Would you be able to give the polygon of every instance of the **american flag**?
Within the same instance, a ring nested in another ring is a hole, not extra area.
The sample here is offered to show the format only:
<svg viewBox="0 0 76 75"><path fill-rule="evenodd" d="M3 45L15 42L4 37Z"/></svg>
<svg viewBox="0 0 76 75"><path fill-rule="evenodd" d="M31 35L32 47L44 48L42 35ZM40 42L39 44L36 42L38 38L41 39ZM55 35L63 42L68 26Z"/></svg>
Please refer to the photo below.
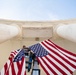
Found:
<svg viewBox="0 0 76 75"><path fill-rule="evenodd" d="M73 73L76 69L76 54L73 53L60 47L52 42L53 41L47 40L44 41L39 43L38 43L29 47L35 54L41 66L46 73L46 75L73 75Z"/></svg>
<svg viewBox="0 0 76 75"><path fill-rule="evenodd" d="M26 70L25 70L25 58L23 57L23 53L21 49L17 50L11 52L10 56L9 57L8 61L5 64L2 70L1 70L1 74L0 75L26 75ZM21 54L21 58L19 58ZM17 61L17 60L19 60ZM19 56L18 55L19 55ZM17 56L18 56L18 57Z"/></svg>

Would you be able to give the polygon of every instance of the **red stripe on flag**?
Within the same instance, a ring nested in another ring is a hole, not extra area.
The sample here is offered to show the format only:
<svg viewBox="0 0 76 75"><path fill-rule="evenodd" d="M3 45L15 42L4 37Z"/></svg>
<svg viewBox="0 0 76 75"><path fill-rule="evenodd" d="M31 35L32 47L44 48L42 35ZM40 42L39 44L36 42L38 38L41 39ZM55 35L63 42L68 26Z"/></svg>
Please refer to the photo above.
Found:
<svg viewBox="0 0 76 75"><path fill-rule="evenodd" d="M22 64L18 64L19 68L18 73L18 75L21 75L22 69L22 68L24 65L23 66L24 61L24 57L23 56L21 63Z"/></svg>
<svg viewBox="0 0 76 75"><path fill-rule="evenodd" d="M74 62L76 62L76 59L70 57L61 52L61 51L64 51L66 53L69 54L69 51L67 51L64 49L56 45L56 44L54 44L55 43L51 44L53 42L49 43L49 41L45 41L49 45L55 48L56 49L60 52L69 58L69 59L73 60ZM74 57L76 57L76 54L74 54L70 52L71 54L70 55L73 54ZM60 51L60 50L62 50ZM65 50L65 51L64 50Z"/></svg>
<svg viewBox="0 0 76 75"><path fill-rule="evenodd" d="M55 60L66 69L72 74L73 72L68 68L69 67L65 65L67 64L62 63L60 60L53 56L54 55L49 54L49 56ZM58 68L58 70L59 70L59 69ZM60 70L60 72L61 72L61 71Z"/></svg>
<svg viewBox="0 0 76 75"><path fill-rule="evenodd" d="M65 58L60 55L59 53L55 52L55 50L53 50L44 43L42 42L43 45L49 50L59 57L63 60L74 68L76 68L76 66L70 62Z"/></svg>
<svg viewBox="0 0 76 75"><path fill-rule="evenodd" d="M46 74L49 75L48 71L46 69L40 61L38 57L37 59L39 62L39 63L43 69Z"/></svg>
<svg viewBox="0 0 76 75"><path fill-rule="evenodd" d="M45 64L53 74L58 75L47 63L43 58L42 59ZM49 63L52 64L52 62ZM44 58L46 58L45 56ZM47 60L48 60L48 59L47 58ZM54 64L54 66L55 66L55 65ZM48 70L47 71L48 73Z"/></svg>
<svg viewBox="0 0 76 75"><path fill-rule="evenodd" d="M10 65L11 69L12 75L16 75L16 73L14 67L15 69L14 64L12 61L12 59L10 60L11 66Z"/></svg>
<svg viewBox="0 0 76 75"><path fill-rule="evenodd" d="M7 62L4 66L4 75L9 75L8 66Z"/></svg>
<svg viewBox="0 0 76 75"><path fill-rule="evenodd" d="M54 43L50 40L47 40L50 42L55 45L55 46L61 50L62 50L67 53L71 55L76 57L76 54L73 53L60 47Z"/></svg>

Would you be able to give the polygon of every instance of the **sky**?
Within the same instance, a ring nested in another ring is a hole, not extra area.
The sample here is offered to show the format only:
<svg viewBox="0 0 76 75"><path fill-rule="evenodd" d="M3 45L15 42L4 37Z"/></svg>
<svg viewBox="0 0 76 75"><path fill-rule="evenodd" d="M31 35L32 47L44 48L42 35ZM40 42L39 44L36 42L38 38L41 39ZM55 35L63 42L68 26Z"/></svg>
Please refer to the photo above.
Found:
<svg viewBox="0 0 76 75"><path fill-rule="evenodd" d="M29 21L46 21L61 20L72 19L76 18L76 0L0 0L0 19L16 20Z"/></svg>

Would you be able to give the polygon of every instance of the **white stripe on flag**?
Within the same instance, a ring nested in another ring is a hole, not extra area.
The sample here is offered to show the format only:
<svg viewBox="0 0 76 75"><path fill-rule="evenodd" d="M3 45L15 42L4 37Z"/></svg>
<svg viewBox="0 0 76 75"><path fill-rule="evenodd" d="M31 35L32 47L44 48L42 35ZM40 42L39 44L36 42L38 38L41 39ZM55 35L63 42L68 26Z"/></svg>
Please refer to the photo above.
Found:
<svg viewBox="0 0 76 75"><path fill-rule="evenodd" d="M42 58L38 58L42 64L45 69L47 70L50 75L54 75L45 64L41 59Z"/></svg>

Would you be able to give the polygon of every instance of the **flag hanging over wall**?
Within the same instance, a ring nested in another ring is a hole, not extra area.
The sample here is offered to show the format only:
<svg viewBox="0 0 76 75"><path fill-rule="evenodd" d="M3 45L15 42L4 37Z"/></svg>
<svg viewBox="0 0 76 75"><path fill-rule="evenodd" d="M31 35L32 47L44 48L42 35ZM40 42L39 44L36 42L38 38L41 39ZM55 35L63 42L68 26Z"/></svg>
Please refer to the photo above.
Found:
<svg viewBox="0 0 76 75"><path fill-rule="evenodd" d="M73 75L73 73L76 69L76 54L73 53L60 47L52 42L53 41L47 40L44 41L39 43L38 43L29 47L35 54L41 66L46 73L46 75Z"/></svg>
<svg viewBox="0 0 76 75"><path fill-rule="evenodd" d="M20 48L19 50L12 51L7 62L5 64L2 70L1 69L1 74L0 75L26 75L25 66L25 58L23 56L24 53L23 52Z"/></svg>

